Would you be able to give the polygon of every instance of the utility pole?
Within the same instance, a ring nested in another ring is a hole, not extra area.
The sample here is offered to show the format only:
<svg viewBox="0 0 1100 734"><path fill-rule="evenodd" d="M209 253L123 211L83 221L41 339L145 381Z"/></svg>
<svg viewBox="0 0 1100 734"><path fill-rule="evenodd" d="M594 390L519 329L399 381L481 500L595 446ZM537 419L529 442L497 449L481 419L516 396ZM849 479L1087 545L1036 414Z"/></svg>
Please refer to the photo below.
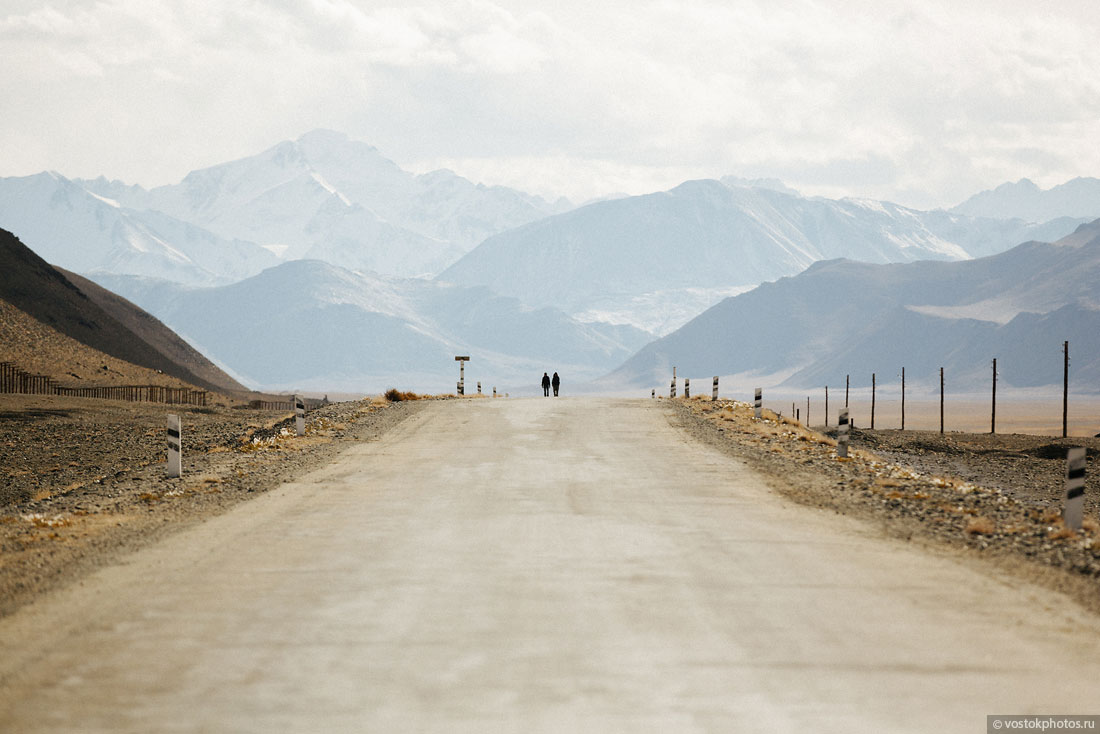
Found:
<svg viewBox="0 0 1100 734"><path fill-rule="evenodd" d="M1068 340L1064 342L1064 379L1063 402L1062 437L1067 437L1068 421L1068 396L1069 366L1070 362L1069 353Z"/></svg>
<svg viewBox="0 0 1100 734"><path fill-rule="evenodd" d="M901 377L901 430L904 431L905 427L905 368L902 366Z"/></svg>
<svg viewBox="0 0 1100 734"><path fill-rule="evenodd" d="M944 368L939 368L939 432L944 432Z"/></svg>
<svg viewBox="0 0 1100 734"><path fill-rule="evenodd" d="M992 362L993 375L992 376L992 401L991 424L991 434L995 434L996 408L997 367L997 360L995 357Z"/></svg>
<svg viewBox="0 0 1100 734"><path fill-rule="evenodd" d="M872 373L872 392L871 415L871 423L870 427L873 431L875 427L875 415L876 393L876 377L875 373Z"/></svg>

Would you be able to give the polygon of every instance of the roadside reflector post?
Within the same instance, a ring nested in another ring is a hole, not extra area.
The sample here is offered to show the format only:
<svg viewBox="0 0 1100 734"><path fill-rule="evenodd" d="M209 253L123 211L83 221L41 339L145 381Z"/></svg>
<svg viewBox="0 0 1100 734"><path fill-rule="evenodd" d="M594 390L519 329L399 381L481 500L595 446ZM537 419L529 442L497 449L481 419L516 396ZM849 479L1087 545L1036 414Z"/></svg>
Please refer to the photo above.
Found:
<svg viewBox="0 0 1100 734"><path fill-rule="evenodd" d="M479 395L482 394L482 388L481 383L479 380L477 383L477 392Z"/></svg>
<svg viewBox="0 0 1100 734"><path fill-rule="evenodd" d="M690 378L685 378L684 385L684 395L685 399L690 398Z"/></svg>
<svg viewBox="0 0 1100 734"><path fill-rule="evenodd" d="M762 388L756 388L754 392L754 419L762 419Z"/></svg>
<svg viewBox="0 0 1100 734"><path fill-rule="evenodd" d="M718 397L719 383L719 379L718 375L713 377L712 397L712 401L717 401Z"/></svg>
<svg viewBox="0 0 1100 734"><path fill-rule="evenodd" d="M493 388L493 397L496 398L497 396L497 389L495 385Z"/></svg>
<svg viewBox="0 0 1100 734"><path fill-rule="evenodd" d="M673 370L673 374L670 389L670 398L676 398L676 368L674 365Z"/></svg>
<svg viewBox="0 0 1100 734"><path fill-rule="evenodd" d="M177 478L181 476L182 470L182 454L181 421L178 415L168 414L167 419L167 476L171 478Z"/></svg>
<svg viewBox="0 0 1100 734"><path fill-rule="evenodd" d="M464 395L464 366L465 362L470 360L469 355L461 356L455 355L455 361L459 361L460 365L460 376L457 385L457 394L460 396Z"/></svg>
<svg viewBox="0 0 1100 734"><path fill-rule="evenodd" d="M294 395L295 413L296 432L298 436L305 436L305 405L302 396Z"/></svg>
<svg viewBox="0 0 1100 734"><path fill-rule="evenodd" d="M656 395L655 394L656 392L654 387L652 390L651 388L651 398L655 399Z"/></svg>
<svg viewBox="0 0 1100 734"><path fill-rule="evenodd" d="M840 458L848 458L849 431L850 427L849 416L849 410L846 408L839 412L838 427L838 440L837 453Z"/></svg>
<svg viewBox="0 0 1100 734"><path fill-rule="evenodd" d="M1065 486L1065 504L1063 512L1063 518L1066 526L1076 532L1082 528L1086 463L1086 449L1082 447L1068 449L1067 454Z"/></svg>

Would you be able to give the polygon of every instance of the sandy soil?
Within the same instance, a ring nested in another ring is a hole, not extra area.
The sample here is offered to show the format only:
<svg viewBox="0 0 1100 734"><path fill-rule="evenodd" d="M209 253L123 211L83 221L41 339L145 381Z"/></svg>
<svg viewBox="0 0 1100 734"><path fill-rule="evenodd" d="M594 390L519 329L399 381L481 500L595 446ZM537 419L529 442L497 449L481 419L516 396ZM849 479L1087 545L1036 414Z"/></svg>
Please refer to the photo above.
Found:
<svg viewBox="0 0 1100 734"><path fill-rule="evenodd" d="M200 521L321 465L351 443L373 440L415 411L420 403L351 402L331 404L308 414L306 436L293 435L293 414L228 408L199 408L44 396L0 395L0 615L8 614L37 595L64 584L180 528ZM172 480L165 476L165 425L168 412L180 413L183 422L184 476Z"/></svg>
<svg viewBox="0 0 1100 734"><path fill-rule="evenodd" d="M1100 613L1100 479L1095 468L1100 438L1055 439L1041 436L972 434L890 430L853 432L850 459L838 459L833 438L765 411L765 420L754 421L749 403L702 400L673 400L677 422L693 435L746 462L770 478L773 489L798 502L861 518L881 526L885 534L961 553L967 558L989 560L1003 569L1071 595L1092 610ZM1066 446L1088 447L1085 529L1074 534L1061 521Z"/></svg>

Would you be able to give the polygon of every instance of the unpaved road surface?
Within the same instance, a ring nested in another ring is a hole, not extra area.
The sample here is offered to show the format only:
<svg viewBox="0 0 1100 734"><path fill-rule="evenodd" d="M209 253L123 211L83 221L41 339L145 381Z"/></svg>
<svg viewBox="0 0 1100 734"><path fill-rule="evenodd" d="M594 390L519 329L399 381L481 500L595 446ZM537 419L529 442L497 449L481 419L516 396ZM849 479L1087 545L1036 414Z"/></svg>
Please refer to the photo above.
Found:
<svg viewBox="0 0 1100 734"><path fill-rule="evenodd" d="M862 524L782 499L742 464L671 427L668 408L650 401L534 399L433 403L372 443L352 447L326 467L184 531L0 620L0 731L297 731L571 731L984 732L987 714L1099 713L1100 623L1065 597L890 540Z"/></svg>

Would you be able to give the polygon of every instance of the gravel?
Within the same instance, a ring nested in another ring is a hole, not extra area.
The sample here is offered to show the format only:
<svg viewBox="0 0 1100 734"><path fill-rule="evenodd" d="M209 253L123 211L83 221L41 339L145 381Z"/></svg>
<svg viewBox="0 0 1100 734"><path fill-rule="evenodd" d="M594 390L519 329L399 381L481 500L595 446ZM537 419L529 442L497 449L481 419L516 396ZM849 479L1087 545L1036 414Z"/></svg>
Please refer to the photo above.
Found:
<svg viewBox="0 0 1100 734"><path fill-rule="evenodd" d="M1100 480L1094 467L1100 440L1076 438L1066 440L1035 436L854 430L849 460L837 458L834 435L813 431L765 410L765 420L753 420L752 407L744 402L699 400L671 400L673 422L691 434L763 473L775 491L798 502L866 520L881 528L882 533L960 555L962 559L994 563L998 568L1068 594L1093 611L1100 612L1100 525L1097 521ZM1085 529L1073 534L1060 520L1066 446L1087 446L1090 468L1087 474Z"/></svg>
<svg viewBox="0 0 1100 734"><path fill-rule="evenodd" d="M423 402L337 402L308 413L305 437L296 437L292 413L231 408L198 408L41 396L5 395L0 397L0 615L6 615L44 593L72 581L168 534L189 526L327 463L335 454L354 443L374 440L417 410ZM178 413L183 421L184 471L182 478L166 478L165 422L167 413Z"/></svg>

